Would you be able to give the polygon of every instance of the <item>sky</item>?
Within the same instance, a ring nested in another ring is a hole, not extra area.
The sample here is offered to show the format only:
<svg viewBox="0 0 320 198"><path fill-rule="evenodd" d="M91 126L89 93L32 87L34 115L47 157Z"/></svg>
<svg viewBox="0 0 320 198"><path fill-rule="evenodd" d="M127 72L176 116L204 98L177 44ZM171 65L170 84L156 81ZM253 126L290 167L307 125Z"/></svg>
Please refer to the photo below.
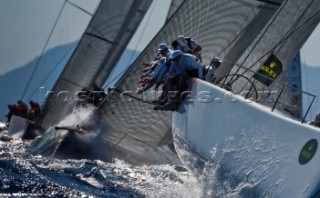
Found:
<svg viewBox="0 0 320 198"><path fill-rule="evenodd" d="M1 41L0 52L0 75L17 68L25 64L41 54L49 36L52 28L64 3L64 0L0 0L0 22L1 26L0 37ZM79 39L83 33L91 17L68 3L66 3L62 11L60 19L59 19L46 48L46 50L61 45L73 42ZM97 4L100 0L69 0L72 2L82 7L83 7L91 13L95 11Z"/></svg>
<svg viewBox="0 0 320 198"><path fill-rule="evenodd" d="M73 44L81 38L85 30L101 0L4 0L0 0L0 21L1 25L0 38L1 42L0 49L0 76L8 74L11 71L21 68L32 61L39 60L38 57L46 52L59 46ZM141 24L128 46L132 50L142 51L162 26L163 26L171 0L157 0L152 3ZM21 96L25 99L30 97L32 90L38 90L34 85L38 86L46 86L44 83L40 85L38 80L43 78L43 76L37 76L37 71L44 71L48 67L47 71L52 71L52 66L57 63L49 63L41 58L39 64L35 65L37 69L31 80L31 85L27 87L27 82L20 82L21 90L15 89L14 96L5 98L5 95L0 95L0 109L1 113L0 120L4 118L3 110L6 109L7 103L17 100L16 95L21 92ZM39 94L33 92L33 96L37 98ZM45 78L47 79L56 80L50 76ZM28 88L26 93L23 91L25 87ZM0 90L3 94L7 90ZM118 75L115 71L113 75ZM118 70L125 70L123 68ZM85 13L82 9L86 10Z"/></svg>
<svg viewBox="0 0 320 198"><path fill-rule="evenodd" d="M320 67L320 55L319 51L320 41L320 26L318 23L318 26L313 32L300 51L301 51L301 61L311 67Z"/></svg>
<svg viewBox="0 0 320 198"><path fill-rule="evenodd" d="M319 78L320 72L320 55L319 51L320 43L320 23L317 27L313 32L303 46L300 51L300 55L302 67L301 69L302 81L302 90L308 93L310 93L316 96L315 100L310 111L307 116L307 120L312 120L315 118L316 114L320 112L320 82ZM304 110L305 112L312 100L310 97L304 97ZM304 67L307 65L309 67Z"/></svg>
<svg viewBox="0 0 320 198"><path fill-rule="evenodd" d="M45 50L61 45L77 41L82 35L91 17L87 14L67 2L62 9L65 0L0 0L0 22L1 26L0 37L1 42L0 49L0 75L17 68L23 65L41 54L43 50L59 12L62 8L61 16L50 38ZM163 25L171 0L155 0L151 6L136 35L129 44L129 48L141 51L146 46L156 33ZM320 67L318 56L318 50L320 42L320 36L311 42L307 42L302 50L302 61L313 67ZM68 0L91 13L93 13L101 0ZM315 37L320 34L320 26L312 36ZM143 39L141 39L141 32L143 35Z"/></svg>
<svg viewBox="0 0 320 198"><path fill-rule="evenodd" d="M61 45L73 42L80 39L90 20L91 16L78 9L69 3L64 4L64 0L0 0L0 22L1 26L0 37L1 42L0 49L0 75L12 70L17 69L41 54L61 9L61 15L47 45L46 50ZM142 50L153 37L156 32L160 29L164 22L167 8L170 4L171 0L157 0L151 5L150 10L146 15L149 16L142 23L142 28L136 33L143 33L143 39L141 40L139 35L135 36L128 47L132 49ZM68 0L93 14L96 9L100 0ZM144 29L144 24L150 24L155 27Z"/></svg>

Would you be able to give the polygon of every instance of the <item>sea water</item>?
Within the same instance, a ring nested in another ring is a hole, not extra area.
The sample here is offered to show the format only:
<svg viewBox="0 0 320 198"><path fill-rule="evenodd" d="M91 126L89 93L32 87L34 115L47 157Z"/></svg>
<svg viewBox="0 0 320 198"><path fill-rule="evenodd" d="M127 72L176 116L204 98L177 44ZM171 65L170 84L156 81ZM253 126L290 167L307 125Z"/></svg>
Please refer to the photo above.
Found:
<svg viewBox="0 0 320 198"><path fill-rule="evenodd" d="M162 197L204 197L201 188L196 178L192 175L183 167L166 164L164 165L132 165L121 160L115 159L110 163L98 160L89 160L59 159L46 157L39 155L30 155L26 152L31 141L21 139L17 137L9 137L6 131L2 131L0 135L0 197Z"/></svg>

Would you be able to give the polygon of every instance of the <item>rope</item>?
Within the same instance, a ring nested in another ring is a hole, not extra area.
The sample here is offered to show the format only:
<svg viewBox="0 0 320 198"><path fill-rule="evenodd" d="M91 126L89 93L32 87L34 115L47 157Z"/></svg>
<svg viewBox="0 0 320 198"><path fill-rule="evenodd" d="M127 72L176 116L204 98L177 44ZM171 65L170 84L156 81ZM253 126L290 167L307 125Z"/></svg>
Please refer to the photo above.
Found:
<svg viewBox="0 0 320 198"><path fill-rule="evenodd" d="M304 78L305 88L306 86L307 92L310 92L310 87L309 78L307 74L306 67L302 67L302 69L304 74L305 75L300 77ZM306 60L304 51L301 51L300 56L301 54L301 59L304 60ZM310 109L310 115L313 119L315 116L315 114L313 109ZM308 103L311 103L311 101L310 97L307 97Z"/></svg>
<svg viewBox="0 0 320 198"><path fill-rule="evenodd" d="M62 8L61 8L59 13L52 28L48 38L46 41L45 45L38 60L37 60L36 64L28 81L22 95L21 100L24 98L27 91L33 78L36 71L43 56L49 42L54 30L55 30L55 28L61 16L63 10L66 4L67 0L65 0L63 4Z"/></svg>

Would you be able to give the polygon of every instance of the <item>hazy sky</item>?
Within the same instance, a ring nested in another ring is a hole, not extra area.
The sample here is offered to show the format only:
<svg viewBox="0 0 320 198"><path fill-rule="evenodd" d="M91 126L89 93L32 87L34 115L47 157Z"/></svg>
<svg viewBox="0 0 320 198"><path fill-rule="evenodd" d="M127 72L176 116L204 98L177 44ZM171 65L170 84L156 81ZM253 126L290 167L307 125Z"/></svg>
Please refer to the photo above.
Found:
<svg viewBox="0 0 320 198"><path fill-rule="evenodd" d="M0 0L0 22L1 26L0 37L1 41L0 50L0 75L23 65L29 61L40 55L43 49L58 15L63 6L64 0ZM69 43L78 40L81 36L91 17L68 3L66 3L62 11L61 16L48 44L47 49L63 44ZM99 0L69 0L72 2L84 8L93 14Z"/></svg>
<svg viewBox="0 0 320 198"><path fill-rule="evenodd" d="M0 0L0 22L1 26L0 37L1 41L0 50L0 75L17 68L25 64L40 55L45 45L55 22L61 9L62 9L62 14L52 35L46 49L47 50L56 46L73 42L77 40L81 37L91 18L90 16L67 2L64 6L64 0ZM163 24L167 10L171 0L157 0L151 5L150 10L147 14L148 18L144 20L144 24L150 24L154 26L153 28L148 28L143 32L141 27L139 32L144 34L142 40L139 40L140 36L136 36L134 40L139 42L131 42L129 48L142 50L145 45L152 39L157 30L159 30ZM101 0L68 0L91 13L93 13Z"/></svg>
<svg viewBox="0 0 320 198"><path fill-rule="evenodd" d="M320 67L320 53L319 49L320 45L320 26L318 23L318 26L315 30L311 35L307 41L304 45L304 46L301 50L301 56L302 62L303 62L312 67Z"/></svg>
<svg viewBox="0 0 320 198"><path fill-rule="evenodd" d="M0 75L4 73L17 68L32 60L41 53L57 17L64 3L64 0L0 0L0 22L1 26L0 37L1 41L0 50ZM90 16L67 2L64 7L60 18L47 46L47 50L58 45L70 43L79 39L83 33L90 19ZM164 22L168 7L170 4L171 0L156 0L151 6L142 23L142 26L138 32L144 35L142 40L139 33L128 46L132 49L143 50L144 46L152 39L154 34L160 29ZM302 61L311 66L320 66L319 61L319 55L320 37L315 35L320 35L320 30L319 26L313 35L312 42L307 42L302 50ZM101 0L68 0L92 13L93 13ZM145 25L149 25L148 28L144 28Z"/></svg>
<svg viewBox="0 0 320 198"><path fill-rule="evenodd" d="M32 61L44 52L58 46L73 43L79 40L91 19L91 15L71 4L75 4L93 15L101 0L68 0L66 4L64 0L0 0L0 21L1 25L0 38L0 75L2 75L23 66ZM163 26L171 0L156 0L151 5L145 17L137 31L137 33L128 47L135 50L143 50L159 29ZM38 68L44 69L49 66L45 61L41 61ZM47 45L46 43L57 19L61 10L61 15L58 20ZM30 94L29 92L37 88L31 85L25 96L27 99ZM24 86L27 82L22 82L21 90L15 90L16 93L21 91L22 94ZM6 102L0 104L0 110L6 109ZM14 101L19 98L11 98L8 96L7 100ZM32 77L38 80L39 76ZM50 71L52 66L47 70ZM34 96L38 96L34 92ZM2 103L4 101L0 98Z"/></svg>
<svg viewBox="0 0 320 198"><path fill-rule="evenodd" d="M136 33L132 39L132 41L128 44L128 48L133 49L140 51L142 51L155 35L161 28L164 25L169 7L171 2L171 0L155 0L151 5L145 16L145 17L142 21L140 26L137 30Z"/></svg>

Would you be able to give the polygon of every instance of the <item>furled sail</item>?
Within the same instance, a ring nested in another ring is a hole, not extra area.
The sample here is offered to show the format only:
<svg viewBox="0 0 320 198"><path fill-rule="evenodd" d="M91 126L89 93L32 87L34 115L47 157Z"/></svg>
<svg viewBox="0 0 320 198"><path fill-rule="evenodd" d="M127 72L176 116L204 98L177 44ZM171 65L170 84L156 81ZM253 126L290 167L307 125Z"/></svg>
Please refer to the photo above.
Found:
<svg viewBox="0 0 320 198"><path fill-rule="evenodd" d="M41 117L38 122L43 128L47 128L56 124L67 115L71 113L76 103L77 96L76 93L84 88L89 88L94 82L100 87L104 82L121 55L130 39L137 28L152 1L144 0L102 0L97 10L71 58L56 83L52 91L48 92L46 102Z"/></svg>
<svg viewBox="0 0 320 198"><path fill-rule="evenodd" d="M222 57L226 57L232 62L236 62L261 32L268 22L276 12L282 1L257 1L253 0L231 1L209 0L203 1L185 0L172 17L168 21L131 66L118 82L115 87L97 114L100 114L100 124L107 129L102 135L105 140L128 153L140 153L140 157L149 154L153 154L147 150L153 150L172 143L171 124L171 113L155 111L151 102L157 98L155 92L149 92L142 95L136 95L135 92L139 87L139 81L143 67L142 63L151 61L155 58L158 47L160 43L165 42L170 45L173 40L180 34L195 38L201 45L203 49L202 54L203 62L208 64L214 54Z"/></svg>

